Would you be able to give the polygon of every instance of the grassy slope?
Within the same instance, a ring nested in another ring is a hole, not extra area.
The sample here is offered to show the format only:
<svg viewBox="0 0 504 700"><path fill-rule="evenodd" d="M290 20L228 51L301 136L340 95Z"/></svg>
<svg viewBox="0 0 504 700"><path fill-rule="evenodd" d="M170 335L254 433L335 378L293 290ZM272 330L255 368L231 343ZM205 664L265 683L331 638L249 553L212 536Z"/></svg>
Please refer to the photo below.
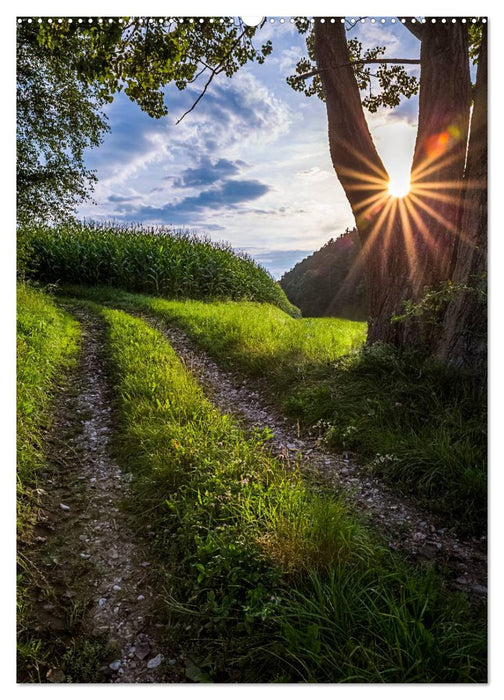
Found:
<svg viewBox="0 0 504 700"><path fill-rule="evenodd" d="M49 296L24 284L19 284L17 295L17 507L19 547L18 552L18 627L19 673L23 676L25 667L35 669L42 653L40 641L30 628L30 605L29 592L34 581L40 584L40 576L35 564L26 555L22 544L30 542L39 506L39 500L36 489L40 486L39 475L46 467L44 452L44 436L50 424L54 391L68 368L75 363L78 351L80 334L78 325L69 315L58 308Z"/></svg>
<svg viewBox="0 0 504 700"><path fill-rule="evenodd" d="M485 676L485 634L461 596L449 596L434 576L407 569L398 559L380 547L333 496L311 491L295 473L286 473L280 463L269 455L263 444L265 435L246 438L230 417L219 415L184 368L162 334L122 312L107 309L102 312L107 326L109 361L114 374L119 420L117 447L122 464L133 471L137 519L156 533L153 544L162 560L169 561L172 571L164 582L170 612L180 614L183 635L192 639L198 664L191 669L193 679L256 681L481 681Z"/></svg>
<svg viewBox="0 0 504 700"><path fill-rule="evenodd" d="M264 376L276 399L293 418L308 426L317 426L329 444L336 448L354 451L365 457L371 470L381 474L393 485L416 495L426 506L444 514L446 525L455 524L460 532L472 533L484 530L486 523L486 407L474 400L470 381L463 376L440 367L424 365L413 355L400 355L385 345L352 352L364 342L365 324L335 319L292 319L276 308L250 303L209 303L172 301L130 294L108 288L73 288L67 292L120 307L144 311L181 326L201 346L223 363L250 374Z"/></svg>

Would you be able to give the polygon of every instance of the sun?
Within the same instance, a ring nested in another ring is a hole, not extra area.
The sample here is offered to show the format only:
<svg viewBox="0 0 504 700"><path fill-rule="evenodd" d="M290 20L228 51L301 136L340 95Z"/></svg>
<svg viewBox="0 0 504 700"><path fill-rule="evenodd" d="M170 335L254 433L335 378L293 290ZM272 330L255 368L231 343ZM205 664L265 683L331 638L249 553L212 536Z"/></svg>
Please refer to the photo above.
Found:
<svg viewBox="0 0 504 700"><path fill-rule="evenodd" d="M391 178L388 184L388 190L390 195L395 198L402 198L406 196L410 191L411 184L409 177L402 176L400 177L395 177Z"/></svg>

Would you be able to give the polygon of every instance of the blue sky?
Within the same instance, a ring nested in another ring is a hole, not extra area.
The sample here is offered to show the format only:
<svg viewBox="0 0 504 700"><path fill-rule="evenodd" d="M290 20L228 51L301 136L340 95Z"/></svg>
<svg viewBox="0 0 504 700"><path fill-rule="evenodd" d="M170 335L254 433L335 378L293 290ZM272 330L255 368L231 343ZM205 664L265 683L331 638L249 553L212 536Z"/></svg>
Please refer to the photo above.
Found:
<svg viewBox="0 0 504 700"><path fill-rule="evenodd" d="M86 203L78 213L87 218L187 227L248 252L276 277L354 223L350 208L334 172L329 155L325 106L321 101L293 91L285 82L300 58L306 54L305 39L287 19L283 24L277 19L260 30L255 43L271 38L274 50L263 65L245 65L231 80L219 75L197 107L178 125L174 124L199 95L198 85L181 92L171 85L165 89L169 115L159 120L152 119L121 93L106 110L111 130L101 146L86 153L86 165L95 170L99 180L94 195L95 204ZM393 110L382 110L368 119L376 145L390 173L409 172L415 136L418 102L415 97ZM389 57L418 58L419 42L398 22L372 23L369 19L350 30L365 46L385 45Z"/></svg>

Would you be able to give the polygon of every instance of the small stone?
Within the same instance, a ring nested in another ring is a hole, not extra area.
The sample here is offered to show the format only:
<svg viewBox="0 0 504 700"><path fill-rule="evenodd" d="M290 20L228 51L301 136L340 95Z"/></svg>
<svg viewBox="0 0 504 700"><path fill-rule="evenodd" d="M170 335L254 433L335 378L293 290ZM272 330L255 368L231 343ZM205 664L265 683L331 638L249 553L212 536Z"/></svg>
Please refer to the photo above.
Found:
<svg viewBox="0 0 504 700"><path fill-rule="evenodd" d="M89 559L91 555L87 553L80 553L80 557L83 559Z"/></svg>
<svg viewBox="0 0 504 700"><path fill-rule="evenodd" d="M99 607L103 607L106 604L107 600L106 598L102 597L98 599L98 605Z"/></svg>
<svg viewBox="0 0 504 700"><path fill-rule="evenodd" d="M150 645L148 640L142 639L136 643L135 655L138 659L142 660L146 658L149 653L150 649Z"/></svg>
<svg viewBox="0 0 504 700"><path fill-rule="evenodd" d="M150 562L144 561L139 564L143 567L147 567L150 566Z"/></svg>
<svg viewBox="0 0 504 700"><path fill-rule="evenodd" d="M164 658L162 654L158 654L158 655L148 661L147 666L150 670L157 667L161 664Z"/></svg>
<svg viewBox="0 0 504 700"><path fill-rule="evenodd" d="M115 591L119 591L121 590L121 586L116 584L116 585L113 586L113 590Z"/></svg>
<svg viewBox="0 0 504 700"><path fill-rule="evenodd" d="M66 512L70 511L70 506L66 505L67 504L60 503L60 509Z"/></svg>
<svg viewBox="0 0 504 700"><path fill-rule="evenodd" d="M116 615L119 611L119 606L115 606L113 610L113 611Z"/></svg>
<svg viewBox="0 0 504 700"><path fill-rule="evenodd" d="M94 477L90 479L90 481L91 483L95 483L97 481L96 477Z"/></svg>
<svg viewBox="0 0 504 700"><path fill-rule="evenodd" d="M123 668L119 668L118 673L119 675L123 675L124 674L124 670Z"/></svg>
<svg viewBox="0 0 504 700"><path fill-rule="evenodd" d="M115 660L109 664L109 668L113 671L118 671L121 666L121 660Z"/></svg>
<svg viewBox="0 0 504 700"><path fill-rule="evenodd" d="M472 591L479 594L483 595L487 595L487 591L488 592L486 587L478 584L473 584L471 587Z"/></svg>
<svg viewBox="0 0 504 700"><path fill-rule="evenodd" d="M51 683L63 683L65 680L65 676L62 670L57 668L51 668L46 674L46 679Z"/></svg>
<svg viewBox="0 0 504 700"><path fill-rule="evenodd" d="M137 597L138 602L139 601L141 601L145 600L145 596L141 594Z"/></svg>
<svg viewBox="0 0 504 700"><path fill-rule="evenodd" d="M168 664L173 666L176 665L176 659L169 659L168 662Z"/></svg>

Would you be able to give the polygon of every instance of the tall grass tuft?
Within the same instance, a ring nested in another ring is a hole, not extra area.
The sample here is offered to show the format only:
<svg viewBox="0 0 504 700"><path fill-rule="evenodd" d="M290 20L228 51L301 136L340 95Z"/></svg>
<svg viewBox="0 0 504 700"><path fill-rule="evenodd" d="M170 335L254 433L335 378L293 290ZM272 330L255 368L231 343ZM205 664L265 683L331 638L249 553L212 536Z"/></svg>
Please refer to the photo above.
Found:
<svg viewBox="0 0 504 700"><path fill-rule="evenodd" d="M275 304L291 315L300 315L268 272L244 253L235 253L228 243L215 243L206 238L185 232L162 228L147 228L140 226L126 226L72 223L63 226L53 227L45 225L25 227L18 234L21 272L42 281L92 285L105 284L136 292L141 292L169 298L216 299L247 299Z"/></svg>

